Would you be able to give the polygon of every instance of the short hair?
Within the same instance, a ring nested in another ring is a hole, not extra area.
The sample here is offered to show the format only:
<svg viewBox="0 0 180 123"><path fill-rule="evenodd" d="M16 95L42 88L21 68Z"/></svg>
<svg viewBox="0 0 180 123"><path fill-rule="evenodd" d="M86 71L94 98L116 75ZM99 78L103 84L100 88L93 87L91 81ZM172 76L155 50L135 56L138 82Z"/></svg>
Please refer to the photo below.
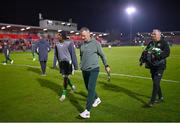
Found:
<svg viewBox="0 0 180 123"><path fill-rule="evenodd" d="M61 35L63 40L66 40L67 38L67 32L65 31L60 32L56 33Z"/></svg>
<svg viewBox="0 0 180 123"><path fill-rule="evenodd" d="M161 31L158 29L153 29L153 32L155 33L158 32L161 36Z"/></svg>
<svg viewBox="0 0 180 123"><path fill-rule="evenodd" d="M80 33L82 33L84 31L89 31L90 33L90 31L87 27L83 27L80 29Z"/></svg>
<svg viewBox="0 0 180 123"><path fill-rule="evenodd" d="M41 38L48 38L48 33L44 32L39 32L37 35Z"/></svg>

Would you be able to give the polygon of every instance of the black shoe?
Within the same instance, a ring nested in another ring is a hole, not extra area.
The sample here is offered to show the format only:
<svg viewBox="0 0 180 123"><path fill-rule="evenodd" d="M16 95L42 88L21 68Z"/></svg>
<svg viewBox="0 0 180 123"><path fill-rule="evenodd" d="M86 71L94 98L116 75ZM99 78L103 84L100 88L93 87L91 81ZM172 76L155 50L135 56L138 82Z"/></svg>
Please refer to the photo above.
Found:
<svg viewBox="0 0 180 123"><path fill-rule="evenodd" d="M155 103L160 103L164 102L164 98L162 97L157 100L155 100Z"/></svg>

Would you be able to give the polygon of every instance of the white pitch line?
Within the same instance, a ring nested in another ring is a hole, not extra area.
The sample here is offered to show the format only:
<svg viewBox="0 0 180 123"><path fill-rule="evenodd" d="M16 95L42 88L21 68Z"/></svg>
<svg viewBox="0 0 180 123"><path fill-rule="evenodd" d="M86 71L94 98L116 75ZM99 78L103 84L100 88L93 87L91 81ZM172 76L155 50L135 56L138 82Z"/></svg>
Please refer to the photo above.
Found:
<svg viewBox="0 0 180 123"><path fill-rule="evenodd" d="M111 75L116 76L120 76L134 78L144 79L151 80L151 78L147 77L140 76L134 75L123 74L117 73L111 73ZM13 66L17 66L28 67L36 68L40 68L40 66L24 65L26 64L22 65L18 64L13 64ZM167 82L180 83L180 81L173 80L163 79L162 80L162 81ZM108 74L104 72L100 72L100 74L105 75L106 75ZM77 72L82 72L78 70L77 70ZM49 68L51 67L46 67ZM1 65L3 65L2 63ZM9 65L8 63L7 65Z"/></svg>
<svg viewBox="0 0 180 123"><path fill-rule="evenodd" d="M145 79L151 80L151 78L147 77L139 76L133 75L123 74L115 73L111 73L111 75L118 76L122 76L134 78ZM171 82L180 83L180 81L170 80L164 79L160 79L163 81L167 82ZM99 72L102 74L106 74L107 73Z"/></svg>
<svg viewBox="0 0 180 123"><path fill-rule="evenodd" d="M2 64L0 65L7 66L15 66L26 67L39 68L41 67L39 66L26 65L24 64L25 65L17 64L8 64L4 65Z"/></svg>

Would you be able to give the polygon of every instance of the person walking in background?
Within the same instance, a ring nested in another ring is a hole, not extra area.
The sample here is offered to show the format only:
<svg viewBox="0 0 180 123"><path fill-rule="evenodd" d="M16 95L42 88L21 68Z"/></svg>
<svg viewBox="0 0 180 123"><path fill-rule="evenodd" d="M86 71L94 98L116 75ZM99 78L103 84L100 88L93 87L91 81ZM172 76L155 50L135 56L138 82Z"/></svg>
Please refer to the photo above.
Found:
<svg viewBox="0 0 180 123"><path fill-rule="evenodd" d="M48 53L51 49L50 48L49 42L47 40L47 34L42 34L44 35L39 35L40 37L40 39L36 46L36 51L39 56L39 61L41 66L42 74L40 75L45 76L46 76L46 65L48 58Z"/></svg>
<svg viewBox="0 0 180 123"><path fill-rule="evenodd" d="M35 56L36 50L36 43L32 41L31 45L32 43L31 50L33 58L33 61L37 60L36 59L36 54Z"/></svg>
<svg viewBox="0 0 180 123"><path fill-rule="evenodd" d="M55 53L56 53L55 49L56 50L54 47L54 53L53 64L52 68L55 69L57 68L58 63L57 58Z"/></svg>
<svg viewBox="0 0 180 123"><path fill-rule="evenodd" d="M4 42L4 44L2 48L2 53L3 51L5 58L5 62L4 60L3 65L6 65L8 62L9 60L12 65L14 61L10 58L10 47L9 47L7 42Z"/></svg>

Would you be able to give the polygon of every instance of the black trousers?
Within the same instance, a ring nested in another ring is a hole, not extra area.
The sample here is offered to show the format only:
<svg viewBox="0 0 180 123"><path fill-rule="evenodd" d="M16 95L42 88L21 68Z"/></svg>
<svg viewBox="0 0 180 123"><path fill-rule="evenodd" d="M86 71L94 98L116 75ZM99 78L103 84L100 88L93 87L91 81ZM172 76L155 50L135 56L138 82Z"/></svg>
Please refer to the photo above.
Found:
<svg viewBox="0 0 180 123"><path fill-rule="evenodd" d="M161 79L163 75L164 70L152 69L150 70L153 83L153 87L151 101L154 102L155 101L157 96L159 97L159 100L162 96L162 93L160 83Z"/></svg>
<svg viewBox="0 0 180 123"><path fill-rule="evenodd" d="M41 68L42 72L42 74L45 74L46 72L46 62L48 61L40 61Z"/></svg>
<svg viewBox="0 0 180 123"><path fill-rule="evenodd" d="M67 61L60 61L59 65L60 71L61 74L64 75L68 75L72 74L72 69L73 71L72 65L73 64L71 64Z"/></svg>

